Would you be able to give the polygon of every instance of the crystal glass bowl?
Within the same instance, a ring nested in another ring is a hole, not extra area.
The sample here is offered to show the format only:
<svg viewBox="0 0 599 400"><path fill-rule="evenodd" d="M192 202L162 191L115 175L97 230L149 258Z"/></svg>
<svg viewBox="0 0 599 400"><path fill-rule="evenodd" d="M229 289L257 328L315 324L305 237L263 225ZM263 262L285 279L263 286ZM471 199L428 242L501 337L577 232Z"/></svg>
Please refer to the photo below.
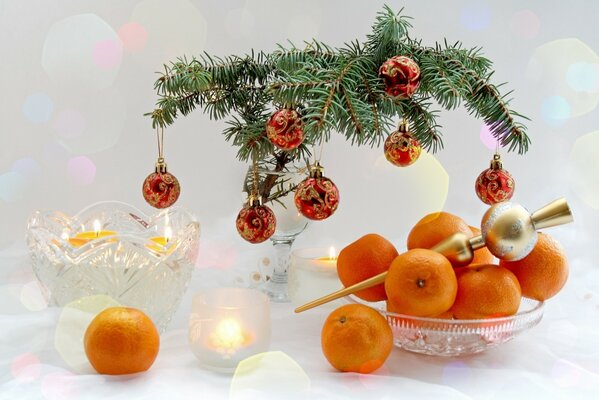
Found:
<svg viewBox="0 0 599 400"><path fill-rule="evenodd" d="M51 305L62 306L85 297L99 294L108 295L122 305L141 309L153 320L159 331L163 332L178 306L190 280L197 256L200 230L199 223L192 214L178 207L162 210L153 216L147 216L135 208L125 203L111 201L98 203L88 207L73 217L69 217L59 212L35 212L30 218L28 224L27 241L31 256L33 269L41 285L45 296Z"/></svg>
<svg viewBox="0 0 599 400"><path fill-rule="evenodd" d="M497 346L509 341L521 333L537 325L542 320L544 303L531 299L523 298L518 312L514 316L474 320L455 320L418 317L387 312L384 302L374 303L367 303L355 297L351 296L347 298L349 302L365 304L374 308L386 318L393 332L395 345L408 351L435 356L457 356L478 353Z"/></svg>

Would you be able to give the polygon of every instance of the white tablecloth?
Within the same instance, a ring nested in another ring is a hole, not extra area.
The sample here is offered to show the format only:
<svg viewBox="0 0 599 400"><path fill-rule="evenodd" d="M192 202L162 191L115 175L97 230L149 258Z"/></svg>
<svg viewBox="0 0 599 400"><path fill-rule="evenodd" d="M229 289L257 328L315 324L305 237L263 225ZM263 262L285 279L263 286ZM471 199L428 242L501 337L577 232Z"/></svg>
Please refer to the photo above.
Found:
<svg viewBox="0 0 599 400"><path fill-rule="evenodd" d="M322 355L320 347L320 330L329 310L319 308L295 316L291 304L272 304L272 339L271 350L285 353L301 367L302 373L290 362L278 364L265 381L250 375L233 394L233 398L264 399L269 398L286 399L290 398L335 399L359 398L378 399L599 399L599 294L592 289L598 275L589 266L585 268L575 262L569 282L559 296L547 303L544 317L539 325L511 342L482 354L459 358L438 358L414 354L395 348L383 368L370 375L340 373L333 370ZM54 334L61 310L54 307L45 307L38 294L27 256L22 247L0 253L0 399L201 399L229 398L232 376L213 373L200 368L187 344L187 318L190 311L192 294L202 287L221 285L232 280L232 271L215 268L201 268L197 270L179 309L166 333L162 335L160 353L153 367L146 373L130 376L112 377L89 373L84 374L73 372L54 347Z"/></svg>

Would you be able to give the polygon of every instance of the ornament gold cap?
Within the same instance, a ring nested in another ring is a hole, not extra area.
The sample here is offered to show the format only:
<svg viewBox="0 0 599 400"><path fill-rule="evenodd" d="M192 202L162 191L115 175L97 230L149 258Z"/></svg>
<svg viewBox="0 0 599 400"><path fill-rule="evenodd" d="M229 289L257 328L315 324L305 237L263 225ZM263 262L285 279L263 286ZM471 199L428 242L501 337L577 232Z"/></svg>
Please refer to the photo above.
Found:
<svg viewBox="0 0 599 400"><path fill-rule="evenodd" d="M403 118L398 127L399 132L405 133L409 132L409 121L405 118Z"/></svg>
<svg viewBox="0 0 599 400"><path fill-rule="evenodd" d="M499 153L495 153L497 154L494 154L493 158L490 162L490 168L495 170L500 169L502 169L502 162L501 157Z"/></svg>
<svg viewBox="0 0 599 400"><path fill-rule="evenodd" d="M570 208L565 198L560 198L548 204L536 211L532 213L531 218L534 225L535 229L543 229L573 222L573 216Z"/></svg>
<svg viewBox="0 0 599 400"><path fill-rule="evenodd" d="M159 157L155 165L155 169L156 173L167 173L167 165L164 158L163 157Z"/></svg>
<svg viewBox="0 0 599 400"><path fill-rule="evenodd" d="M324 172L324 167L318 162L320 161L315 161L315 163L311 166L310 167L310 177L313 178L319 178L323 176Z"/></svg>
<svg viewBox="0 0 599 400"><path fill-rule="evenodd" d="M250 207L262 206L263 202L262 196L254 194L251 194L248 198L247 202Z"/></svg>

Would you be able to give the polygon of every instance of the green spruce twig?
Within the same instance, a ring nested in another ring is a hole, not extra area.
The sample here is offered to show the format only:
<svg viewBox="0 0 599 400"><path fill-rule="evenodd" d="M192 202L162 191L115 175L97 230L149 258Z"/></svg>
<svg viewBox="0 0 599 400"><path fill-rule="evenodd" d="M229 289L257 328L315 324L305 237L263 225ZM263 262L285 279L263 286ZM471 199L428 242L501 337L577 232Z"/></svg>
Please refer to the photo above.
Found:
<svg viewBox="0 0 599 400"><path fill-rule="evenodd" d="M166 66L154 84L159 97L156 109L149 113L155 126L169 126L180 116L201 108L213 119L227 119L227 127L224 131L225 139L239 147L238 158L244 161L255 159L276 166L280 172L290 163L310 157L310 146L328 140L332 132L341 132L352 144L378 146L401 117L409 118L412 130L425 149L436 152L443 144L436 105L443 109L452 110L463 105L469 113L485 122L500 145L518 153L526 153L530 142L522 121L528 119L510 108L510 93L502 94L499 86L492 83L492 62L482 55L480 48L464 48L460 42L450 44L445 41L428 47L409 36L411 18L386 6L377 15L373 27L364 44L354 41L337 48L315 40L306 43L301 48L290 42L287 46L280 45L273 53L253 52L243 56L214 57L206 53L190 59L182 57ZM421 68L421 86L411 99L389 98L378 75L379 67L385 60L396 55L405 55L415 60ZM293 106L301 112L305 130L305 141L298 149L282 153L272 145L265 135L265 124L276 107ZM261 192L267 198L273 198L274 177L266 177Z"/></svg>

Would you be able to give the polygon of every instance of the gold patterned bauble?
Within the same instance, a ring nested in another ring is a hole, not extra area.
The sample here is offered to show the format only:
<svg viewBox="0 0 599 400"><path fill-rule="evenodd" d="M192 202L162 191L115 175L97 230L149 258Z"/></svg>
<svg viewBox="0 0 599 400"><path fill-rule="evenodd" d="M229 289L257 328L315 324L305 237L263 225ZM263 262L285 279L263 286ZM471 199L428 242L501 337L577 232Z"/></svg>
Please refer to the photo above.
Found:
<svg viewBox="0 0 599 400"><path fill-rule="evenodd" d="M167 171L167 167L163 158L159 158L156 164L155 171L147 176L142 185L142 193L147 203L156 208L161 209L172 206L176 202L180 195L180 185L178 179L173 175Z"/></svg>
<svg viewBox="0 0 599 400"><path fill-rule="evenodd" d="M274 112L267 122L266 127L267 136L270 142L278 148L287 151L293 150L300 146L304 139L303 123L300 115L296 110L284 108Z"/></svg>
<svg viewBox="0 0 599 400"><path fill-rule="evenodd" d="M408 123L404 120L400 125L398 130L390 134L385 141L384 148L384 153L387 160L395 166L404 167L411 165L419 158L422 149L419 142L408 129Z"/></svg>
<svg viewBox="0 0 599 400"><path fill-rule="evenodd" d="M510 200L514 194L515 188L515 181L512 176L507 170L503 169L501 158L499 154L495 154L489 168L480 173L475 182L475 191L480 200L486 204L491 205Z"/></svg>
<svg viewBox="0 0 599 400"><path fill-rule="evenodd" d="M339 202L339 191L335 184L330 179L323 176L323 167L317 162L311 168L309 177L308 177L298 184L294 198L294 202L299 212L308 219L315 220L322 220L331 216L337 209Z"/></svg>
<svg viewBox="0 0 599 400"><path fill-rule="evenodd" d="M250 196L248 203L239 213L236 220L236 225L238 232L242 238L251 243L255 244L264 242L274 234L276 227L276 218L274 212L267 206L263 205L260 197Z"/></svg>
<svg viewBox="0 0 599 400"><path fill-rule="evenodd" d="M502 260L511 261L520 260L529 254L534 247L537 241L537 234L536 229L530 214L525 208L518 204L510 202L504 202L491 206L483 216L481 224L481 233L488 249L494 255Z"/></svg>

